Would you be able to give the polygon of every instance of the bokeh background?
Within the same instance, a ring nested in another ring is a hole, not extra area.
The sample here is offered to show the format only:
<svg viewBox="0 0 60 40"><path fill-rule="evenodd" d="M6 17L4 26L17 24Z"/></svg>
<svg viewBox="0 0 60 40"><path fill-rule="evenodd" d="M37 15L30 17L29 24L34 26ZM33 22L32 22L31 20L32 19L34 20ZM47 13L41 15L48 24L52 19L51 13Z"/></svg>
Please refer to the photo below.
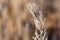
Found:
<svg viewBox="0 0 60 40"><path fill-rule="evenodd" d="M30 3L34 2L39 6L39 10L40 8L43 12L43 17L46 18L46 22L45 25L47 30L48 36L48 40L60 40L60 0L0 0L0 40L33 40L32 37L34 34L34 32L36 28L34 27L36 27L34 22L33 17L30 12L29 12L27 8L27 4Z"/></svg>

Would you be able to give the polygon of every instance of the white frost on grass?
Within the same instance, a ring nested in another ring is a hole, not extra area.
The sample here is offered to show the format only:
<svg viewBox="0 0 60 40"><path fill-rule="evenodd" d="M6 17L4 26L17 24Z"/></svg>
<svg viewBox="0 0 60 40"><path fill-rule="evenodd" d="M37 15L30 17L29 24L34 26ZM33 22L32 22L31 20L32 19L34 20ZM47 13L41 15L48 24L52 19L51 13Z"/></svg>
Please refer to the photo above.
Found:
<svg viewBox="0 0 60 40"><path fill-rule="evenodd" d="M38 5L34 3L28 3L27 7L30 13L31 13L34 18L35 25L36 27L35 32L35 36L31 37L35 40L38 40L36 39L41 40L47 40L47 35L46 30L44 24L45 26L45 19L43 19L43 17L42 10L39 10ZM41 34L38 34L37 30L39 30L39 33Z"/></svg>

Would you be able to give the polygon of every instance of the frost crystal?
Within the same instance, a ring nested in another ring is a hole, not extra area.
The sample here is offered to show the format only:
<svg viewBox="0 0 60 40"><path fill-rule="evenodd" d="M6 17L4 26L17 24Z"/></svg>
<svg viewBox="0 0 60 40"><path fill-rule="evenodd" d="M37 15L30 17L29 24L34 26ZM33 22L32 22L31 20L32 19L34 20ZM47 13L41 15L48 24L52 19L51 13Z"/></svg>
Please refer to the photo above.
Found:
<svg viewBox="0 0 60 40"><path fill-rule="evenodd" d="M45 23L45 19L43 19L42 10L40 10L38 9L38 5L37 5L34 3L29 3L27 7L29 11L32 15L33 17L34 15L34 20L36 28L35 31L35 36L31 37L35 40L47 40L47 35L46 30L44 25ZM38 34L38 29L39 31L40 34Z"/></svg>

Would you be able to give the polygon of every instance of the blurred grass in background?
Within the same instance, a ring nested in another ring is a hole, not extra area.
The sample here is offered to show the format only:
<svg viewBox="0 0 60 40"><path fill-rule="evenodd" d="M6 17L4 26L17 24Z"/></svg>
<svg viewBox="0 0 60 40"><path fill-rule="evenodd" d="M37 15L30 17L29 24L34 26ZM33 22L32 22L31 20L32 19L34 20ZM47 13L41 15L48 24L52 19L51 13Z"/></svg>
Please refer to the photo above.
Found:
<svg viewBox="0 0 60 40"><path fill-rule="evenodd" d="M34 0L36 1L32 0L0 0L0 40L33 40L32 37L34 34L35 26L34 22L33 17L27 9L27 5L30 1L31 4L31 2L35 2L39 7L40 10L41 8L43 12L43 16L47 18L46 20L46 24L44 25L46 25L46 29L50 31L51 29L49 28L53 28L57 29L58 35L60 39L60 0ZM54 38L54 35L51 37ZM55 40L60 40L58 39L57 39ZM54 40L53 38L52 40ZM54 33L53 32L53 34L54 34Z"/></svg>

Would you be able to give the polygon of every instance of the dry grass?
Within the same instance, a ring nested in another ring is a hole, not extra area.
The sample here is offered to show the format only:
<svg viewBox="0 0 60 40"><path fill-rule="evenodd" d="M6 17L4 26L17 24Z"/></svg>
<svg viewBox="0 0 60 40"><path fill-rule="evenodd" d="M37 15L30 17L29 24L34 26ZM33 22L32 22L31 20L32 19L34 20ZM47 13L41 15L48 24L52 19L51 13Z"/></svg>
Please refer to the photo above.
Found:
<svg viewBox="0 0 60 40"><path fill-rule="evenodd" d="M35 0L0 0L0 40L33 40L32 37L34 33L36 25L35 27L35 24L33 18L34 18L27 9L27 5L29 2L33 2ZM52 6L50 1L46 0L36 0L36 3L39 7L39 9L42 9L43 13L44 11L43 16L46 17L46 24L45 25L47 30L50 30L50 28L54 28L58 30L58 33L60 36L59 32L60 34L60 7L59 3L60 5L60 0L55 0L55 3L54 1L52 2L53 6L56 11L52 12L47 10L51 9L49 7L49 5ZM58 20L58 21L57 22L57 20ZM55 28L56 27L58 28ZM54 36L53 35L53 37L54 37Z"/></svg>

